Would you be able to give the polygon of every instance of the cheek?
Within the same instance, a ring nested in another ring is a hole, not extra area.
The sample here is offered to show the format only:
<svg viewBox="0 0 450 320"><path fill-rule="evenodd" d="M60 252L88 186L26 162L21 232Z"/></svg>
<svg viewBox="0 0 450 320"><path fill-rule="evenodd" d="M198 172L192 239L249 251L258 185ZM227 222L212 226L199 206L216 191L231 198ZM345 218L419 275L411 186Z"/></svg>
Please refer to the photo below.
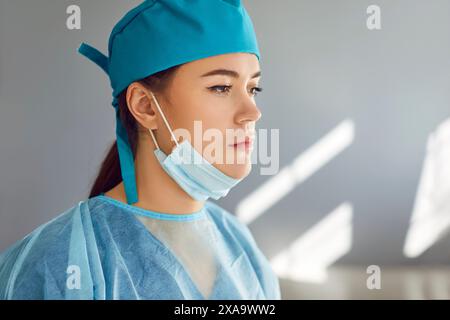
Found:
<svg viewBox="0 0 450 320"><path fill-rule="evenodd" d="M192 139L194 139L194 133L198 132L198 127L201 127L202 134L210 128L219 130L225 133L225 129L228 128L233 127L233 111L232 106L227 106L224 100L219 99L215 97L212 98L205 94L190 95L184 99L180 98L176 108L174 108L173 116L176 121L177 127L186 129L190 131Z"/></svg>
<svg viewBox="0 0 450 320"><path fill-rule="evenodd" d="M227 144L227 139L226 134L227 128L234 128L232 114L218 110L218 108L212 108L209 106L205 106L202 110L198 110L198 112L192 112L184 115L183 119L179 120L183 122L185 128L190 132L191 138L191 142L195 142L196 148L202 145L202 150L209 149L217 149L217 152L225 152Z"/></svg>

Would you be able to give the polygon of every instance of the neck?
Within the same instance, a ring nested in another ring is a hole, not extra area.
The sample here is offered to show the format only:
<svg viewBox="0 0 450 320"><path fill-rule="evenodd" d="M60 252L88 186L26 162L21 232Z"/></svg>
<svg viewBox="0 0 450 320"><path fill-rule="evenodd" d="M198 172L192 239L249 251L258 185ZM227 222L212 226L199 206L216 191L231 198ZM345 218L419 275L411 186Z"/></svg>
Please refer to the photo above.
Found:
<svg viewBox="0 0 450 320"><path fill-rule="evenodd" d="M189 196L163 169L154 154L154 146L152 141L140 141L135 160L136 181L138 193L138 201L134 206L153 211L171 214L186 214L196 212L202 209L204 205L204 201L197 201ZM104 194L126 203L126 197L123 182ZM151 138L147 136L143 139L148 140Z"/></svg>

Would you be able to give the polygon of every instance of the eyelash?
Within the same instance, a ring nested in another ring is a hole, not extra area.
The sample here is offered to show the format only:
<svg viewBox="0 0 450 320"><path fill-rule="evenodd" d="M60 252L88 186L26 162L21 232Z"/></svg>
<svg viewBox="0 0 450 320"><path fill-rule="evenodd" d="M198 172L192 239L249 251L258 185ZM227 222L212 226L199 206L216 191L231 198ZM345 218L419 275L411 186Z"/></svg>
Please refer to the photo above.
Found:
<svg viewBox="0 0 450 320"><path fill-rule="evenodd" d="M232 86L228 86L224 85L226 86L215 86L208 88L210 90L216 93L220 94L227 93L222 91L218 91L215 89L220 88L227 88L225 89L229 90L233 87ZM259 87L255 87L251 89L256 91L257 92L253 94L255 96L259 93L263 91L263 88Z"/></svg>

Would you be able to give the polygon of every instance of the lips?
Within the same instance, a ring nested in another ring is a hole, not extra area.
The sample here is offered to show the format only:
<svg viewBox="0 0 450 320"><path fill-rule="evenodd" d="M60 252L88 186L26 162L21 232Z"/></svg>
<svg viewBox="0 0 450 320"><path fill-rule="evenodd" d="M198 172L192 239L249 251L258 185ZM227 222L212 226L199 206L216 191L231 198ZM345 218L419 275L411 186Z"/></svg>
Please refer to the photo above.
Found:
<svg viewBox="0 0 450 320"><path fill-rule="evenodd" d="M250 136L246 136L244 140L241 141L230 145L231 146L232 146L236 147L245 145L250 146L253 144L253 138Z"/></svg>

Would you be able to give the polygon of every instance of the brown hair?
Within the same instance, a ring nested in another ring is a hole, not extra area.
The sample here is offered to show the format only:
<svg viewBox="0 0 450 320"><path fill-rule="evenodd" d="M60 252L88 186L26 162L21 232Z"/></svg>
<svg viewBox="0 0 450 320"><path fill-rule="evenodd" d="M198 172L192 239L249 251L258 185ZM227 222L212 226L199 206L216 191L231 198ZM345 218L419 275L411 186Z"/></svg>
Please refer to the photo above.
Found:
<svg viewBox="0 0 450 320"><path fill-rule="evenodd" d="M101 165L99 172L91 189L89 196L89 198L97 196L110 190L122 181L118 151L116 141L114 141ZM128 135L129 143L134 157L136 156L138 132L137 122L129 110L126 101L126 96L127 88L120 93L118 98L119 108L119 115L123 125ZM181 65L178 65L165 70L161 71L139 81L147 87L151 88L154 93L161 93L167 90L169 84L175 72Z"/></svg>

